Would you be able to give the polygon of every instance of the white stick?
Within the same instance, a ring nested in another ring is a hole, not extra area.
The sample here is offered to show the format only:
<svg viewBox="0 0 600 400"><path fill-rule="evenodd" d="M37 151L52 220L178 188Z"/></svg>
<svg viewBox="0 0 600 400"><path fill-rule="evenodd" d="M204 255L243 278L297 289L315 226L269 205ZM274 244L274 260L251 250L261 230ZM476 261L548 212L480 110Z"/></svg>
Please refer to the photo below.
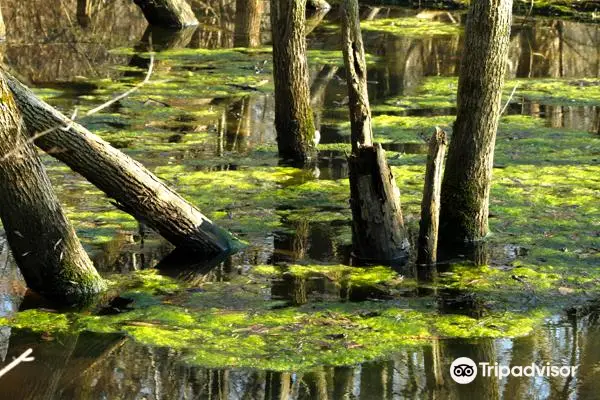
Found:
<svg viewBox="0 0 600 400"><path fill-rule="evenodd" d="M507 108L515 93L517 88L519 85L519 83L517 83L513 88L511 93L507 101L501 111L500 115L503 115Z"/></svg>
<svg viewBox="0 0 600 400"><path fill-rule="evenodd" d="M33 351L30 347L29 349L25 351L25 352L15 359L1 370L0 371L0 378L18 365L23 362L29 362L34 361L34 357L28 357Z"/></svg>

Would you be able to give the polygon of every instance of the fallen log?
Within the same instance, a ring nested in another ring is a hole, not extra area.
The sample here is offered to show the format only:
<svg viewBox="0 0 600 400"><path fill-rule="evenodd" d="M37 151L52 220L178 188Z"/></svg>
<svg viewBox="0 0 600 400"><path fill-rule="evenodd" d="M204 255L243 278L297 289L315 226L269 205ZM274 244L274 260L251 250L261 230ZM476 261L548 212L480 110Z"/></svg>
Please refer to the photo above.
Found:
<svg viewBox="0 0 600 400"><path fill-rule="evenodd" d="M429 151L427 162L424 189L421 210L420 230L418 242L418 250L417 265L432 265L436 263L440 205L440 200L442 177L447 140L446 132L436 126L436 130L430 139L429 144Z"/></svg>
<svg viewBox="0 0 600 400"><path fill-rule="evenodd" d="M134 0L134 3L139 6L149 24L155 26L166 28L174 28L179 29L190 26L197 26L199 23L189 4L184 0Z"/></svg>
<svg viewBox="0 0 600 400"><path fill-rule="evenodd" d="M139 163L112 146L80 125L71 121L61 113L35 96L31 91L8 73L2 72L6 79L20 110L30 138L36 145L80 174L114 200L120 209L125 211L155 230L175 246L193 249L210 254L233 250L240 247L240 242L229 233L219 228L198 210ZM39 134L48 131L45 135Z"/></svg>

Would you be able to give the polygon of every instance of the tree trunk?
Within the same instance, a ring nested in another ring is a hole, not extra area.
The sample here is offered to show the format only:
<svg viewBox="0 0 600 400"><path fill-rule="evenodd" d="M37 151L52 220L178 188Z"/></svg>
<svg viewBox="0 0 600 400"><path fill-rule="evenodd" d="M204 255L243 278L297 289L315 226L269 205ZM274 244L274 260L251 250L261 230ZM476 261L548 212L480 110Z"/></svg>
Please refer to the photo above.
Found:
<svg viewBox="0 0 600 400"><path fill-rule="evenodd" d="M6 37L6 30L4 22L1 7L0 10L0 41L4 40Z"/></svg>
<svg viewBox="0 0 600 400"><path fill-rule="evenodd" d="M307 0L307 6L306 4L307 9L318 10L327 10L331 9L331 7L329 3L325 0Z"/></svg>
<svg viewBox="0 0 600 400"><path fill-rule="evenodd" d="M263 11L263 0L236 0L235 30L234 35L234 47L256 47L260 46L261 18Z"/></svg>
<svg viewBox="0 0 600 400"><path fill-rule="evenodd" d="M184 0L134 0L134 3L140 7L145 17L149 24L166 28L175 28L179 29L188 26L195 26L199 24L189 4Z"/></svg>
<svg viewBox="0 0 600 400"><path fill-rule="evenodd" d="M342 14L342 48L345 66L347 71L347 80L351 128L351 139L352 151L356 152L360 146L373 146L373 137L371 121L371 116L367 86L367 72L366 61L360 25L358 1L354 0L344 0L342 3L341 16Z"/></svg>
<svg viewBox="0 0 600 400"><path fill-rule="evenodd" d="M351 127L352 154L349 158L350 200L353 218L353 245L356 256L360 259L385 262L403 260L407 257L408 245L401 211L399 190L387 162L384 151L379 143L373 146L373 137L371 125L371 116L367 88L367 71L359 19L357 0L344 0L342 4L342 47L346 69Z"/></svg>
<svg viewBox="0 0 600 400"><path fill-rule="evenodd" d="M0 115L0 216L15 260L29 288L47 297L63 303L72 303L81 302L105 289L105 284L82 247L70 223L64 214L48 177L33 145L29 143L21 130L19 112L3 75L0 72L0 104L3 110Z"/></svg>
<svg viewBox="0 0 600 400"><path fill-rule="evenodd" d="M349 157L350 191L353 222L352 228L354 253L359 259L376 262L402 261L406 259L409 245L405 234L398 189L391 171L388 166L384 151L378 143L371 147L362 147Z"/></svg>
<svg viewBox="0 0 600 400"><path fill-rule="evenodd" d="M471 5L466 26L464 52L461 64L457 98L457 118L454 125L442 187L441 200L440 228L442 240L448 242L480 240L488 234L488 212L495 140L500 115L501 99L509 45L512 0L474 0Z"/></svg>
<svg viewBox="0 0 600 400"><path fill-rule="evenodd" d="M279 153L280 157L300 163L305 163L311 160L316 154L316 147L314 142L315 130L310 102L309 80L306 53L305 26L305 10L306 0L271 0L271 22L272 26L275 97L275 123Z"/></svg>
<svg viewBox="0 0 600 400"><path fill-rule="evenodd" d="M91 21L92 0L77 0L76 16L78 23L82 28L86 28L90 25Z"/></svg>
<svg viewBox="0 0 600 400"><path fill-rule="evenodd" d="M69 123L69 119L47 104L39 99L27 88L10 75L4 72L26 125L30 137L35 137L35 144L82 175L111 198L115 199L119 208L127 212L157 231L174 245L199 250L209 254L232 250L240 244L230 234L217 227L197 209L162 182L142 165L113 147L77 123ZM58 127L43 136L38 133ZM60 127L69 127L65 132Z"/></svg>
<svg viewBox="0 0 600 400"><path fill-rule="evenodd" d="M418 243L418 250L417 265L431 265L436 263L440 201L440 197L443 169L447 140L446 133L437 126L436 130L430 139L429 146L429 152L427 162L424 189L421 210L420 231Z"/></svg>

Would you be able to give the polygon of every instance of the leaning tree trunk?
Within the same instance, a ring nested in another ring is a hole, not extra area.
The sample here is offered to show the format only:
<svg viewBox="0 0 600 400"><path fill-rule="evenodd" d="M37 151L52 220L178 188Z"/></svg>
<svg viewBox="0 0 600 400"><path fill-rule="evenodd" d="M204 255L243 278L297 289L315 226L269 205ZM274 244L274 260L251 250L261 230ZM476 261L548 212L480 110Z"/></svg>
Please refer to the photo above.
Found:
<svg viewBox="0 0 600 400"><path fill-rule="evenodd" d="M98 274L78 239L73 228L63 212L49 179L33 145L27 139L22 129L20 116L12 95L2 74L0 74L0 104L2 108L0 115L0 215L13 256L29 288L49 298L65 303L81 302L105 288L105 283Z"/></svg>
<svg viewBox="0 0 600 400"><path fill-rule="evenodd" d="M197 209L162 182L142 165L110 145L77 123L71 123L68 118L55 109L39 99L27 88L7 73L3 72L23 117L29 136L35 139L35 144L82 175L116 202L118 207L127 212L157 231L174 245L180 247L186 247L208 253L216 253L233 249L240 244L228 233L217 227Z"/></svg>
<svg viewBox="0 0 600 400"><path fill-rule="evenodd" d="M488 234L488 212L495 140L500 114L502 90L506 68L511 22L512 0L473 0L469 13L466 27L464 51L460 69L457 99L457 118L454 125L442 187L440 219L440 240L445 242L472 241L481 239Z"/></svg>
<svg viewBox="0 0 600 400"><path fill-rule="evenodd" d="M307 9L318 10L327 10L331 9L331 7L329 3L325 0L307 0L307 6L306 4Z"/></svg>
<svg viewBox="0 0 600 400"><path fill-rule="evenodd" d="M134 3L140 7L147 21L151 25L167 28L175 28L179 29L188 26L194 26L199 24L189 4L184 0L134 0Z"/></svg>
<svg viewBox="0 0 600 400"><path fill-rule="evenodd" d="M263 0L236 0L235 30L234 33L234 47L258 47L261 43L260 38L261 18L263 11Z"/></svg>
<svg viewBox="0 0 600 400"><path fill-rule="evenodd" d="M309 80L306 53L305 26L305 10L306 0L271 0L271 22L272 26L275 96L275 123L279 153L280 157L300 163L305 163L312 159L316 153L314 120L310 106Z"/></svg>
<svg viewBox="0 0 600 400"><path fill-rule="evenodd" d="M367 69L361 33L357 0L343 0L342 5L342 45L347 77L351 130L352 153L349 159L349 169L351 206L353 218L353 246L357 257L361 259L388 262L407 258L408 244L401 211L399 190L387 162L384 151L380 144L373 145L371 118L367 88Z"/></svg>

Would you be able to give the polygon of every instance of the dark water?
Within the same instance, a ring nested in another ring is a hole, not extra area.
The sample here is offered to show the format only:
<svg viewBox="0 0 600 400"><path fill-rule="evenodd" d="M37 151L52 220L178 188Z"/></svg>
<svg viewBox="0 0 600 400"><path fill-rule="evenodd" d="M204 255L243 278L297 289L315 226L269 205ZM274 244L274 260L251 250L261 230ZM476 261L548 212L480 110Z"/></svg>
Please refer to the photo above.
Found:
<svg viewBox="0 0 600 400"><path fill-rule="evenodd" d="M594 399L600 391L600 326L594 312L584 318L560 316L525 338L475 341L440 339L423 346L405 347L387 359L348 367L322 367L304 373L233 369L206 369L186 364L177 350L142 346L125 336L89 334L46 336L0 326L0 361L7 361L31 347L37 360L0 379L0 398L13 399L63 398L128 399L278 399L507 398ZM108 50L125 46L147 51L148 35L145 21L134 5L124 0L94 2L89 24L75 15L75 1L62 1L62 7L48 7L40 0L29 2L5 1L3 11L10 35L3 49L6 65L24 81L35 87L68 89L52 103L66 111L79 104L95 89L79 77L116 79L127 74L118 67L148 64L144 57L116 55ZM514 23L508 75L518 78L555 77L600 77L600 27L565 21L539 20ZM456 76L462 40L460 36L418 38L364 32L368 52L382 57L369 71L371 104L382 104L386 99L412 94L426 76ZM240 269L260 264L290 262L350 263L350 249L338 238L346 222L283 221L281 227L265 233L245 251L210 268L188 268L188 273L164 268L162 273L186 279L225 281ZM197 102L196 109L217 108L218 114L205 129L223 132L218 138L196 148L191 154L174 149L143 155L144 163L150 167L162 166L169 157L182 163L230 154L241 156L260 146L274 143L272 95L251 95ZM237 46L243 33L235 30L247 2L193 2L203 25L185 37L173 38L165 33L153 32L153 47L227 48ZM100 271L123 273L155 267L173 249L150 232L142 245L140 232L126 230L92 251L94 262ZM322 144L346 143L347 139L333 122L347 117L336 104L344 102L345 88L343 67L316 66L311 69L313 103ZM575 378L556 377L480 379L469 385L455 385L449 374L450 363L460 355L505 365L551 364L580 366ZM508 114L528 115L543 119L548 127L592 131L600 129L599 107L517 101L509 107ZM0 317L37 304L24 294L23 285L3 244L0 261ZM294 282L274 281L269 293L294 305L337 297L325 282L310 281L299 291ZM335 180L347 177L347 165L342 151L322 151L316 171L303 179ZM308 37L310 49L338 49L339 34L319 26ZM414 16L417 11L364 7L364 18ZM405 154L423 154L426 150L421 143L391 143L385 149ZM458 299L451 293L439 293L439 308L456 312ZM73 207L87 207L74 185L73 191L63 190L64 201ZM453 110L418 109L398 112L402 115L449 115ZM177 144L188 124L183 119L181 126L170 125L169 143ZM268 15L262 17L258 41L269 44ZM195 163L198 169L235 170L241 167L234 161L208 167ZM117 121L93 121L119 130ZM133 146L127 141L112 144L125 149ZM336 20L335 12L329 13L324 22ZM69 182L78 180L68 173L63 178ZM405 296L419 296L418 290ZM461 15L453 16L461 24Z"/></svg>

